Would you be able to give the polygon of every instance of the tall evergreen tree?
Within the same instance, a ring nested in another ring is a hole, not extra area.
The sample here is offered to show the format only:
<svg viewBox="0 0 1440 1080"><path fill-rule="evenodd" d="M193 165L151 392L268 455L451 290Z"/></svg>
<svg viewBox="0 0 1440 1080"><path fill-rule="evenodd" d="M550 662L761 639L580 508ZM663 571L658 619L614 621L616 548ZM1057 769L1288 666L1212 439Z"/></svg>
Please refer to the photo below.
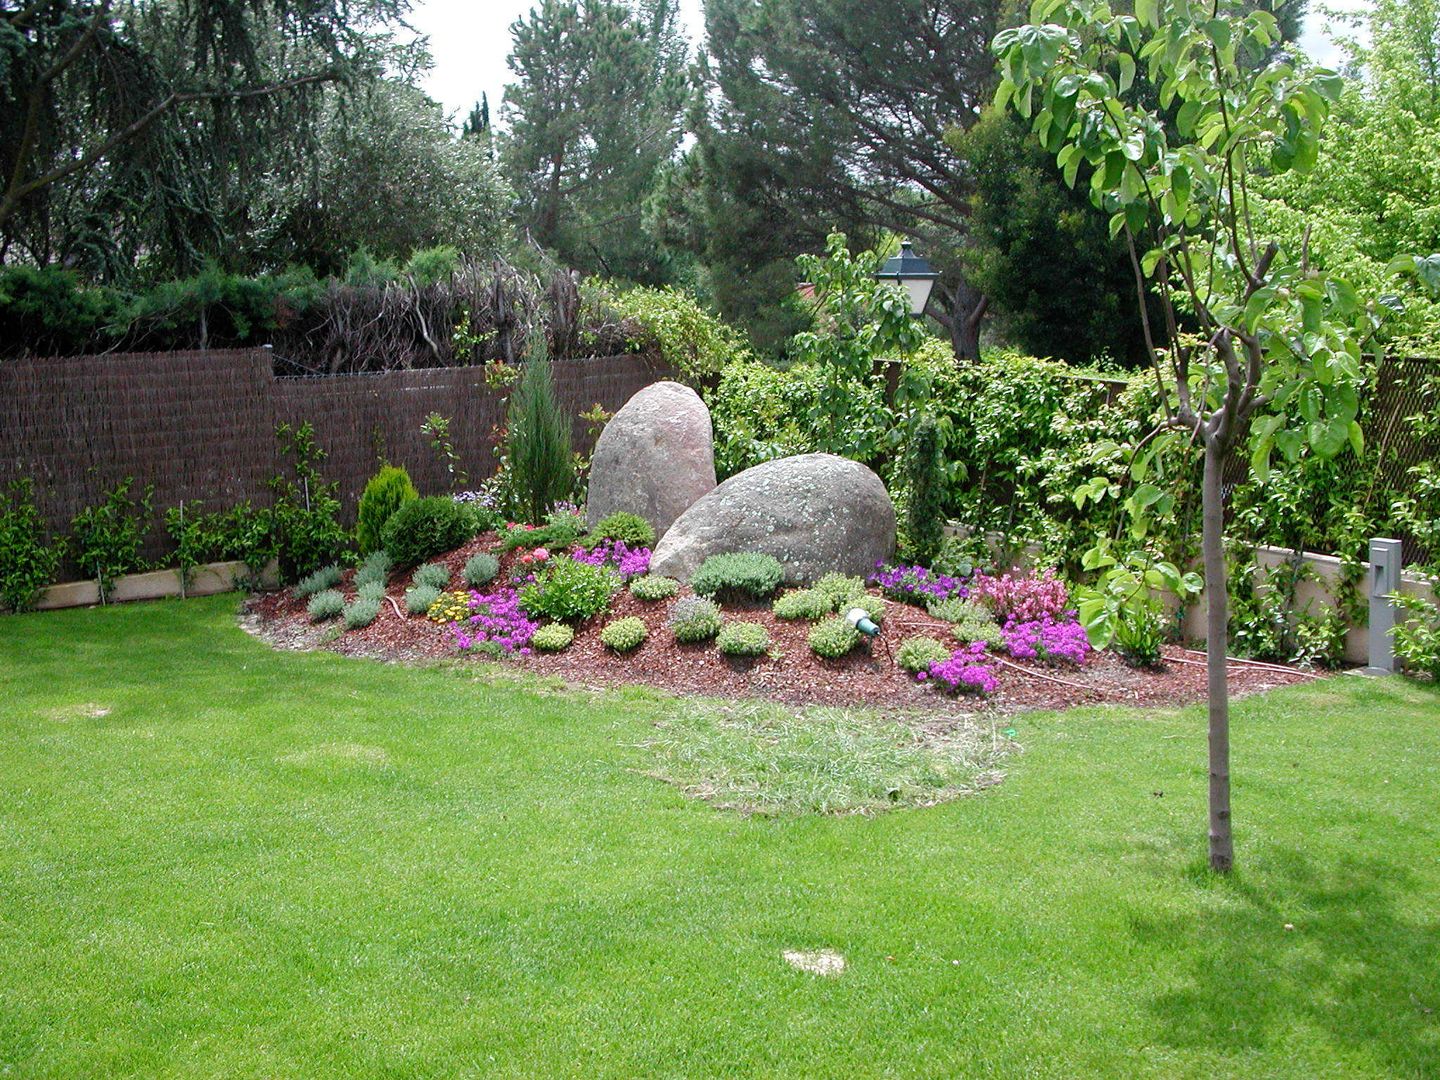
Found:
<svg viewBox="0 0 1440 1080"><path fill-rule="evenodd" d="M514 43L508 62L517 79L506 87L502 111L509 127L500 150L503 168L518 193L522 223L534 241L568 266L653 284L664 278L663 266L640 228L645 200L679 143L685 90L686 45L678 30L676 0L544 0L511 27Z"/></svg>

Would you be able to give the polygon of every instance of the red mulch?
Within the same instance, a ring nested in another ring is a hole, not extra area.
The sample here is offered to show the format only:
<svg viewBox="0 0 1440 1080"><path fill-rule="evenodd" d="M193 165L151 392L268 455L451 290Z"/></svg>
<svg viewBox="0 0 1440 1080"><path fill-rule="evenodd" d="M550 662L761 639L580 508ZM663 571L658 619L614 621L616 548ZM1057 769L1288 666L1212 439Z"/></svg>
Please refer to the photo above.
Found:
<svg viewBox="0 0 1440 1080"><path fill-rule="evenodd" d="M811 653L806 640L811 623L776 619L767 605L726 609L727 618L757 622L768 628L778 656L743 660L725 657L712 644L676 645L664 623L670 601L644 603L622 590L607 615L580 626L574 643L561 653L513 657L516 667L590 688L642 683L677 693L731 698L763 697L795 704L864 704L913 710L998 707L1007 711L1065 708L1085 704L1173 706L1205 700L1207 684L1202 654L1169 646L1159 670L1135 670L1108 652L1095 654L1080 668L1053 668L1028 662L1002 661L999 690L989 698L943 696L932 686L918 683L892 664L889 655L906 637L924 633L948 642L946 624L909 605L888 601L881 639L837 661L823 660ZM335 635L336 624L311 626L303 603L286 591L258 596L247 607L261 635L278 644L301 648L324 647L344 654L398 660L457 657L453 627L403 615L407 574L392 579L381 615L368 627ZM1229 672L1231 694L1239 696L1310 680L1314 675L1294 669L1232 661ZM607 621L629 615L642 617L651 633L644 643L630 654L617 655L599 643L599 630ZM465 560L478 551L498 551L495 534L488 534L437 560L451 568L457 588ZM517 554L502 556L499 582L507 579ZM349 594L349 573L343 589Z"/></svg>

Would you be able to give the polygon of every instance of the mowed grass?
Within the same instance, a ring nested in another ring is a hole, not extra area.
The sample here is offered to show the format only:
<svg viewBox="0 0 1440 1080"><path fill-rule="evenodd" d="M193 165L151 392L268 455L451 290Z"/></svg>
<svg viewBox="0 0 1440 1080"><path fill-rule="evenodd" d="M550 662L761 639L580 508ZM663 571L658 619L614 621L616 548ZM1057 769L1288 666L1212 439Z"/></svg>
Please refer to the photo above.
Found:
<svg viewBox="0 0 1440 1080"><path fill-rule="evenodd" d="M1440 1076L1440 694L1400 681L1341 677L1239 703L1233 721L1239 873L1222 881L1204 872L1204 713L1084 710L1011 719L1023 752L1005 758L1003 784L935 807L877 814L749 816L717 810L652 777L646 742L676 703L638 691L595 698L475 679L476 669L409 669L324 655L274 652L235 628L233 598L0 619L0 1076L584 1076ZM845 955L847 970L829 978L789 968L782 952L823 948Z"/></svg>

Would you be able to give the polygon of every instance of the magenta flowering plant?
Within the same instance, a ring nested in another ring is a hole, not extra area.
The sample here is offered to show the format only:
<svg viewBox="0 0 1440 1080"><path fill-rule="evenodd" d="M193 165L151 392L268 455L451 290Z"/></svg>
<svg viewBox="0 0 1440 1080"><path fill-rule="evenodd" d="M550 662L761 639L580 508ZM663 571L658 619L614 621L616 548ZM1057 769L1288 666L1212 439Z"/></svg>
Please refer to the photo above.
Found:
<svg viewBox="0 0 1440 1080"><path fill-rule="evenodd" d="M953 652L949 659L932 663L928 668L917 673L917 680L933 682L943 689L953 693L964 692L987 694L993 693L998 687L997 666L987 661L986 648L984 642L977 642L960 648Z"/></svg>
<svg viewBox="0 0 1440 1080"><path fill-rule="evenodd" d="M648 573L652 549L645 547L630 547L624 540L608 539L588 550L578 545L570 550L570 558L595 566L613 566L625 582Z"/></svg>
<svg viewBox="0 0 1440 1080"><path fill-rule="evenodd" d="M974 575L970 589L972 598L984 604L991 612L997 622L1042 620L1047 617L1056 620L1062 619L1070 604L1069 594L1065 583L1056 577L1054 570L1047 570L1037 575L1019 576L1008 573L996 577L983 574Z"/></svg>
<svg viewBox="0 0 1440 1080"><path fill-rule="evenodd" d="M868 583L878 587L891 599L923 606L931 601L955 598L964 599L970 595L967 579L955 575L939 574L921 565L904 565L888 566L883 563L876 563L876 570L868 577Z"/></svg>
<svg viewBox="0 0 1440 1080"><path fill-rule="evenodd" d="M1086 660L1092 650L1087 633L1073 611L1064 611L1059 619L1047 614L1037 619L1022 620L1012 619L1001 630L1007 652L1017 659L1036 659L1044 662L1080 665Z"/></svg>
<svg viewBox="0 0 1440 1080"><path fill-rule="evenodd" d="M456 645L462 650L478 650L529 655L529 640L539 628L539 623L531 620L520 607L518 594L514 588L505 588L489 593L472 592L470 599L470 616L455 624Z"/></svg>

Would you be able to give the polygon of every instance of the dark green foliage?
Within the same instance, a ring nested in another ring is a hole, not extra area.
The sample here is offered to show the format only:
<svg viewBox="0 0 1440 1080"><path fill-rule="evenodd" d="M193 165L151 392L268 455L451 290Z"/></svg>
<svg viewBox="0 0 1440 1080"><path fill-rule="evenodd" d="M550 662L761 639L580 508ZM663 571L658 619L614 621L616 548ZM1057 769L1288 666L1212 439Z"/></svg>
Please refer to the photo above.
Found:
<svg viewBox="0 0 1440 1080"><path fill-rule="evenodd" d="M499 573L499 564L497 559L489 553L481 552L470 557L463 568L462 577L465 583L473 588L479 588L489 583Z"/></svg>
<svg viewBox="0 0 1440 1080"><path fill-rule="evenodd" d="M717 637L717 646L722 653L729 656L744 657L755 657L764 655L770 650L771 644L770 634L762 624L749 622L736 622L725 625Z"/></svg>
<svg viewBox="0 0 1440 1080"><path fill-rule="evenodd" d="M911 561L929 567L942 546L945 517L945 495L944 466L939 428L933 416L924 415L914 424L905 454L905 471L907 483L906 530Z"/></svg>
<svg viewBox="0 0 1440 1080"><path fill-rule="evenodd" d="M592 548L607 539L622 541L631 548L654 546L656 536L653 526L643 518L633 513L619 511L602 518L585 538L584 543L587 548Z"/></svg>
<svg viewBox="0 0 1440 1080"><path fill-rule="evenodd" d="M520 382L511 400L507 417L507 447L512 487L521 511L530 523L543 522L555 505L570 495L575 483L574 466L571 455L571 423L556 400L551 367L542 335L533 335Z"/></svg>
<svg viewBox="0 0 1440 1080"><path fill-rule="evenodd" d="M140 553L149 528L152 489L148 488L137 500L130 496L133 478L126 478L105 496L102 503L82 510L72 521L75 558L83 573L97 581L102 602L106 602L115 578L123 574L144 568Z"/></svg>
<svg viewBox="0 0 1440 1080"><path fill-rule="evenodd" d="M412 584L419 586L429 586L435 588L437 593L448 586L450 579L450 571L443 564L435 563L426 563L417 567L412 576Z"/></svg>
<svg viewBox="0 0 1440 1080"><path fill-rule="evenodd" d="M345 602L342 594L337 589L326 589L311 596L307 608L310 620L314 622L325 621L339 617L345 608Z"/></svg>
<svg viewBox="0 0 1440 1080"><path fill-rule="evenodd" d="M531 638L530 645L535 649L542 652L555 652L562 651L574 641L575 632L572 628L562 623L551 623L539 628Z"/></svg>
<svg viewBox="0 0 1440 1080"><path fill-rule="evenodd" d="M678 593L680 584L676 579L661 575L647 574L633 580L629 586L631 594L636 598L643 601L652 602L670 598Z"/></svg>
<svg viewBox="0 0 1440 1080"><path fill-rule="evenodd" d="M13 612L24 612L33 608L42 590L53 581L63 550L59 544L47 544L43 521L33 498L33 483L27 478L11 482L5 502L0 502L0 603Z"/></svg>
<svg viewBox="0 0 1440 1080"><path fill-rule="evenodd" d="M315 440L313 425L306 421L297 429L283 423L276 428L283 455L293 459L293 478L280 474L269 482L275 497L271 512L274 545L282 582L292 582L333 560L337 552L349 547L350 535L339 523L340 503L337 497L338 484L325 482L319 468L326 455Z"/></svg>
<svg viewBox="0 0 1440 1080"><path fill-rule="evenodd" d="M843 618L836 616L817 624L811 631L808 638L809 647L820 657L828 659L835 659L846 655L860 643L861 634Z"/></svg>
<svg viewBox="0 0 1440 1080"><path fill-rule="evenodd" d="M556 555L536 576L535 581L527 584L520 590L520 605L535 618L546 617L556 621L580 621L603 613L608 610L612 598L621 585L618 576L610 567L592 565L574 560L564 555Z"/></svg>
<svg viewBox="0 0 1440 1080"><path fill-rule="evenodd" d="M693 591L700 596L718 596L722 602L737 602L745 600L765 600L774 593L783 578L783 565L771 555L752 552L737 552L713 555L704 560L693 576L690 584Z"/></svg>
<svg viewBox="0 0 1440 1080"><path fill-rule="evenodd" d="M347 630L365 627L372 623L379 614L382 600L373 596L361 596L344 606L342 613Z"/></svg>
<svg viewBox="0 0 1440 1080"><path fill-rule="evenodd" d="M467 514L448 496L433 496L412 500L402 505L387 522L382 532L383 547L398 567L412 566L461 546L469 539Z"/></svg>
<svg viewBox="0 0 1440 1080"><path fill-rule="evenodd" d="M801 619L813 620L822 618L834 612L835 605L830 596L816 589L798 589L788 591L776 599L772 607L773 613L779 618L788 620Z"/></svg>
<svg viewBox="0 0 1440 1080"><path fill-rule="evenodd" d="M581 534L579 526L573 520L556 520L552 523L532 529L519 527L506 531L501 540L502 550L507 553L523 547L530 549L545 547L553 551L567 548L578 540Z"/></svg>
<svg viewBox="0 0 1440 1080"><path fill-rule="evenodd" d="M342 575L340 568L337 564L331 564L317 570L303 578L294 587L293 592L296 597L302 599L311 597L323 590L332 589L340 583Z"/></svg>
<svg viewBox="0 0 1440 1080"><path fill-rule="evenodd" d="M952 650L935 638L922 635L906 639L897 650L895 659L898 667L911 674L928 670L931 664L948 660Z"/></svg>
<svg viewBox="0 0 1440 1080"><path fill-rule="evenodd" d="M617 652L628 652L638 647L649 634L644 621L632 615L609 623L601 630L600 639L602 644Z"/></svg>
<svg viewBox="0 0 1440 1080"><path fill-rule="evenodd" d="M366 555L380 547L383 528L396 511L407 502L420 497L407 472L403 467L385 465L368 482L359 501L356 526L356 541L361 554Z"/></svg>
<svg viewBox="0 0 1440 1080"><path fill-rule="evenodd" d="M406 591L404 596L407 614L414 616L424 616L438 599L441 591L438 587L428 584L418 584Z"/></svg>
<svg viewBox="0 0 1440 1080"><path fill-rule="evenodd" d="M689 596L677 600L672 606L667 616L667 623L678 643L695 643L712 640L720 632L723 622L723 616L718 606L713 601L697 596Z"/></svg>
<svg viewBox="0 0 1440 1080"><path fill-rule="evenodd" d="M379 583L383 586L387 581L394 562L385 550L381 549L370 553L360 563L354 576L354 584L358 588L370 583Z"/></svg>
<svg viewBox="0 0 1440 1080"><path fill-rule="evenodd" d="M18 265L0 269L0 354L75 355L92 351L104 338L102 331L119 317L124 299L112 289L83 287L76 272L56 267L37 267Z"/></svg>

